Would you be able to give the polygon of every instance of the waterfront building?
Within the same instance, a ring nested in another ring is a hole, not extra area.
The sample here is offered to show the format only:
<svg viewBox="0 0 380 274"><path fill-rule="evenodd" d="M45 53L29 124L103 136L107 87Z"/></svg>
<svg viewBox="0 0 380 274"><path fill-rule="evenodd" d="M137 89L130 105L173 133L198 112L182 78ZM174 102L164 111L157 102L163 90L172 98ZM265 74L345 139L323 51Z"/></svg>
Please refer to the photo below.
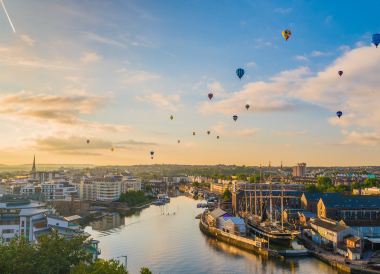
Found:
<svg viewBox="0 0 380 274"><path fill-rule="evenodd" d="M336 220L343 220L347 225L354 226L380 226L380 196L365 196L343 195L329 195L331 196L321 197L317 205L317 214L319 218L328 218Z"/></svg>
<svg viewBox="0 0 380 274"><path fill-rule="evenodd" d="M228 233L234 234L240 236L245 236L246 234L246 225L244 219L237 217L226 216L226 214L223 215L225 216L218 217L217 220L218 226L217 228Z"/></svg>
<svg viewBox="0 0 380 274"><path fill-rule="evenodd" d="M312 239L324 247L331 248L335 251L338 249L338 245L342 245L345 243L345 239L349 236L355 235L355 231L344 223L343 221L339 222L329 219L321 219L317 218L310 223L312 229L316 232L318 236Z"/></svg>
<svg viewBox="0 0 380 274"><path fill-rule="evenodd" d="M110 202L118 200L122 192L122 183L120 179L121 178L110 177L106 177L104 178L98 178L93 180L94 184L95 184L96 198L97 201L101 201Z"/></svg>
<svg viewBox="0 0 380 274"><path fill-rule="evenodd" d="M167 187L168 187L167 183L162 180L152 179L145 183L145 186L149 186L151 189L152 193L157 194L162 193L166 193L167 191Z"/></svg>
<svg viewBox="0 0 380 274"><path fill-rule="evenodd" d="M301 208L305 210L310 212L317 213L317 205L319 201L322 197L326 199L330 199L336 197L341 196L341 193L332 193L312 192L304 192L301 197Z"/></svg>
<svg viewBox="0 0 380 274"><path fill-rule="evenodd" d="M369 187L371 188L357 189L353 189L353 194L356 195L380 195L380 188L376 187Z"/></svg>
<svg viewBox="0 0 380 274"><path fill-rule="evenodd" d="M293 171L292 173L293 177L305 177L307 169L306 168L306 163L298 163L297 166L293 167Z"/></svg>
<svg viewBox="0 0 380 274"><path fill-rule="evenodd" d="M42 197L43 195L44 200L48 201L65 200L71 200L73 196L77 196L77 190L75 186L69 184L69 182L64 180L53 180L55 181L50 181L43 183L40 184L41 191Z"/></svg>
<svg viewBox="0 0 380 274"><path fill-rule="evenodd" d="M2 241L8 242L16 236L24 236L28 241L36 241L35 232L46 228L46 220L45 215L48 211L44 203L27 200L9 196L4 196L0 198L0 233Z"/></svg>
<svg viewBox="0 0 380 274"><path fill-rule="evenodd" d="M218 182L214 182L214 181L210 183L210 191L217 194L223 194L227 189L231 191L232 191L233 187L232 182L230 181L224 181L220 183Z"/></svg>
<svg viewBox="0 0 380 274"><path fill-rule="evenodd" d="M127 176L123 176L122 180L122 184L121 187L122 187L121 191L124 193L124 192L133 191L139 191L142 189L142 185L141 178L136 177L129 175Z"/></svg>
<svg viewBox="0 0 380 274"><path fill-rule="evenodd" d="M220 208L216 208L208 214L207 215L207 222L209 226L218 227L219 227L219 223L220 219L218 218L223 217L230 217L230 215L226 212Z"/></svg>

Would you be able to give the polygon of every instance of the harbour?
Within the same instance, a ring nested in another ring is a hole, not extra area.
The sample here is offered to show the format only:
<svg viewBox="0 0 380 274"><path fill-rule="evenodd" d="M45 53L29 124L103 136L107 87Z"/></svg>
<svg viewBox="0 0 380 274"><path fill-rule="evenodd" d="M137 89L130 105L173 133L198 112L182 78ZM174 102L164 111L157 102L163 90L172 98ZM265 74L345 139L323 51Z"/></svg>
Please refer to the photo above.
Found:
<svg viewBox="0 0 380 274"><path fill-rule="evenodd" d="M310 273L308 274L319 273L335 274L339 272L323 262L313 257L293 258L282 260L274 260L264 255L256 254L204 234L199 227L199 221L194 217L203 212L203 208L196 208L199 201L183 196L171 198L169 203L163 206L151 206L135 213L134 215L123 217L124 221L115 221L115 227L104 230L95 229L88 225L84 230L91 234L93 238L100 241L99 246L102 252L99 257L109 259L113 258L124 262L123 256L127 256L127 267L130 273L138 273L140 266L147 266L155 273Z"/></svg>

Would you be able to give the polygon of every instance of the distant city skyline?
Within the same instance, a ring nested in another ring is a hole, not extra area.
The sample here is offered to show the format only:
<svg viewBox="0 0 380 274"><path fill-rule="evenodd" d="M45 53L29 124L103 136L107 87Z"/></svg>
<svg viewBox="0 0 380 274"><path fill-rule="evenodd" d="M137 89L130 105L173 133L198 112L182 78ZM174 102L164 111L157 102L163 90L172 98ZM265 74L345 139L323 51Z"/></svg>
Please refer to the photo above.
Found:
<svg viewBox="0 0 380 274"><path fill-rule="evenodd" d="M271 161L273 165L295 166L298 162L306 162L308 166L354 166L380 165L380 109L377 105L380 100L380 50L371 45L371 34L380 32L380 23L377 19L377 1L366 1L366 5L357 5L352 0L344 3L277 1L168 1L99 1L55 1L20 0L5 2L16 32L12 29L4 12L0 13L0 124L0 164L29 164L35 153L37 164L81 164L108 165L159 164L211 164L264 165ZM286 42L280 34L285 29L290 29L293 34ZM234 71L240 67L245 69L245 76L239 81ZM344 113L340 120L335 116L338 109ZM153 161L150 156L150 150L155 152ZM236 114L238 118L235 123L231 117ZM211 101L208 97L209 92L214 93ZM244 108L247 103L251 106L248 111Z"/></svg>

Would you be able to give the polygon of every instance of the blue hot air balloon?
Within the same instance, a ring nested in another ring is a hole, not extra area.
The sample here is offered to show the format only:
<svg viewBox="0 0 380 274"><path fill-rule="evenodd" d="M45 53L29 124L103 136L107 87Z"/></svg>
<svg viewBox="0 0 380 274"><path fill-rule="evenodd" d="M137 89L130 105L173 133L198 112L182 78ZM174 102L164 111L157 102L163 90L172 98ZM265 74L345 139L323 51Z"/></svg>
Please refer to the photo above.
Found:
<svg viewBox="0 0 380 274"><path fill-rule="evenodd" d="M236 71L236 73L240 80L242 78L245 72L244 69L240 68L239 67Z"/></svg>
<svg viewBox="0 0 380 274"><path fill-rule="evenodd" d="M338 116L339 120L342 115L343 114L342 111L337 111L336 114Z"/></svg>
<svg viewBox="0 0 380 274"><path fill-rule="evenodd" d="M372 37L372 42L376 47L377 48L380 43L380 33L376 33L378 34L373 34Z"/></svg>

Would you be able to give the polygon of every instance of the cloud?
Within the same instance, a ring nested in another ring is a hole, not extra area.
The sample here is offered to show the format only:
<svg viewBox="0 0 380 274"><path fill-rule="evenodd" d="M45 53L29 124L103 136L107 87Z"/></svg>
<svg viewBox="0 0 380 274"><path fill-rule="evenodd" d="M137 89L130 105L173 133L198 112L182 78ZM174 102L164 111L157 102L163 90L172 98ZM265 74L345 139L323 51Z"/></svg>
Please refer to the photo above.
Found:
<svg viewBox="0 0 380 274"><path fill-rule="evenodd" d="M20 37L21 41L28 45L28 46L32 46L30 47L34 46L35 42L36 41L29 36L25 34L24 34L20 35Z"/></svg>
<svg viewBox="0 0 380 274"><path fill-rule="evenodd" d="M295 59L299 61L309 61L309 60L306 56L302 55L299 55L295 56Z"/></svg>
<svg viewBox="0 0 380 274"><path fill-rule="evenodd" d="M277 8L273 11L280 14L285 14L283 15L291 13L293 9L291 8Z"/></svg>
<svg viewBox="0 0 380 274"><path fill-rule="evenodd" d="M252 128L250 129L246 129L237 131L237 135L246 137L250 137L256 135L259 131L260 130L256 128Z"/></svg>
<svg viewBox="0 0 380 274"><path fill-rule="evenodd" d="M262 38L256 38L254 41L254 47L258 49L259 48L271 47L273 46L272 42L267 41Z"/></svg>
<svg viewBox="0 0 380 274"><path fill-rule="evenodd" d="M355 144L372 145L376 145L380 144L380 133L378 132L359 132L355 130L350 132L344 133L345 137L344 141L341 143L346 144Z"/></svg>
<svg viewBox="0 0 380 274"><path fill-rule="evenodd" d="M109 45L120 47L126 47L126 45L125 44L121 42L105 36L102 36L98 34L90 32L85 32L85 37L89 40L99 43Z"/></svg>
<svg viewBox="0 0 380 274"><path fill-rule="evenodd" d="M249 62L244 66L249 68L250 66L252 68L257 67L257 66L256 62L252 61Z"/></svg>
<svg viewBox="0 0 380 274"><path fill-rule="evenodd" d="M207 86L210 92L212 92L215 98L213 99L220 98L224 98L229 95L225 92L223 85L218 81L214 81L210 83Z"/></svg>
<svg viewBox="0 0 380 274"><path fill-rule="evenodd" d="M95 52L85 52L82 56L80 60L84 63L87 64L96 62L102 59L102 57L98 54Z"/></svg>
<svg viewBox="0 0 380 274"><path fill-rule="evenodd" d="M0 96L0 106L4 106L0 110L0 116L10 119L29 120L60 125L65 125L65 127L78 127L96 131L110 131L115 132L129 130L129 126L95 122L83 120L80 116L92 114L97 110L105 106L108 101L106 97L90 95L83 91L77 90L75 95L53 95L42 93L35 93L23 91L13 94L7 94Z"/></svg>
<svg viewBox="0 0 380 274"><path fill-rule="evenodd" d="M324 52L316 50L315 50L311 52L310 56L313 57L321 57L328 56L332 54L331 52Z"/></svg>
<svg viewBox="0 0 380 274"><path fill-rule="evenodd" d="M121 69L117 71L122 74L122 82L126 84L137 84L154 80L160 79L161 77L160 75L147 71L142 70L136 71L129 70L125 69Z"/></svg>
<svg viewBox="0 0 380 274"><path fill-rule="evenodd" d="M65 137L57 136L50 136L43 138L36 138L32 140L32 147L38 150L45 151L49 151L61 154L80 155L102 155L101 151L107 151L111 148L120 149L132 149L142 147L151 146L155 146L159 144L154 143L132 140L120 141L114 142L107 140L96 138L87 137L79 136L63 136ZM87 140L91 141L87 144Z"/></svg>
<svg viewBox="0 0 380 274"><path fill-rule="evenodd" d="M380 70L380 56L374 47L361 47L344 52L324 69L316 73L312 72L308 67L303 66L292 70L282 71L268 80L248 83L242 89L231 94L228 98L215 102L211 105L202 103L198 106L201 113L221 113L230 114L241 110L245 103L249 100L256 112L269 111L291 111L304 109L299 106L317 106L332 115L328 122L335 126L346 129L350 132L356 132L353 136L357 139L357 132L368 132L361 139L368 140L361 143L369 143L368 139L373 140L375 136L380 135L380 109L378 105L380 95L378 91ZM342 119L338 119L335 114L339 110L343 111ZM344 69L344 74L341 78L336 74L340 69ZM354 138L347 133L346 139L351 140Z"/></svg>
<svg viewBox="0 0 380 274"><path fill-rule="evenodd" d="M157 92L151 94L142 96L136 96L135 99L142 102L147 102L152 104L159 108L164 109L166 109L172 111L176 111L181 107L180 102L180 96L176 94L174 95L165 95L161 93Z"/></svg>
<svg viewBox="0 0 380 274"><path fill-rule="evenodd" d="M292 136L290 137L297 136L301 136L307 134L307 131L305 130L287 130L285 131L275 131L274 134L280 136Z"/></svg>

